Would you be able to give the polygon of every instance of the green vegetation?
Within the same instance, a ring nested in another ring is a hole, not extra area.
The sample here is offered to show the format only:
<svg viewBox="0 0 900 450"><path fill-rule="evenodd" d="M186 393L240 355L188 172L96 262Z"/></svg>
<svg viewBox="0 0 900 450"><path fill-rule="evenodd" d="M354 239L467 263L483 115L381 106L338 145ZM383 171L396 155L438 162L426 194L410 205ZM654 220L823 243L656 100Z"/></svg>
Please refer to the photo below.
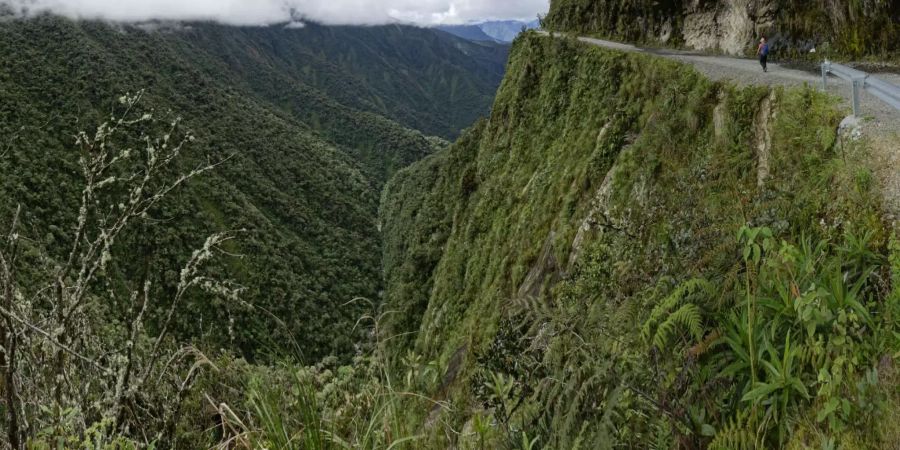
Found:
<svg viewBox="0 0 900 450"><path fill-rule="evenodd" d="M192 26L192 30L159 34L157 38L180 49L185 55L209 55L217 65L206 67L210 74L218 77L227 74L234 85L244 87L276 105L293 112L314 128L325 128L327 136L336 138L339 144L354 148L361 146L360 136L351 135L356 127L365 129L378 126L380 118L367 115L350 123L336 122L340 116L333 106L316 103L337 103L344 107L385 117L426 134L452 139L463 129L488 112L498 85L502 79L508 54L508 46L492 43L476 43L426 29L398 26L370 27L331 27L309 24L300 29L283 29L278 27L242 28L202 24ZM319 97L313 96L310 88L317 90Z"/></svg>
<svg viewBox="0 0 900 450"><path fill-rule="evenodd" d="M3 195L24 204L0 203L0 255L20 270L0 270L4 349L3 395L7 441L23 439L36 448L92 445L96 448L184 448L573 449L578 448L853 449L897 447L900 403L900 239L882 219L879 191L864 163L866 144L837 134L837 100L810 88L741 87L709 80L686 65L646 55L621 53L528 32L517 41L490 116L464 132L458 141L399 171L384 184L377 224L371 212L378 185L400 165L377 165L343 127L357 122L305 120L299 103L287 99L273 107L266 82L236 81L239 91L199 70L182 82L176 59L155 58L155 65L172 69L145 96L155 114L146 116L129 95L107 115L76 101L53 107L54 94L68 98L53 82L3 93L19 108L0 111L8 116L65 114L63 131L79 136L71 156L57 149L45 129L9 127L12 146L2 147ZM90 55L103 48L80 27L46 18ZM101 52L92 58L113 81L132 73ZM271 358L248 361L226 345L232 338ZM83 54L68 49L59 78L85 65ZM80 116L104 123L95 133L77 134ZM71 169L47 171L20 162L38 160ZM392 130L388 119L349 133ZM249 299L272 316L253 316L243 300ZM183 123L158 112L185 107ZM22 65L0 72L0 82L21 74ZM428 139L399 127L397 140ZM132 225L108 232L119 213ZM55 197L28 188L60 185ZM214 331L191 332L200 316ZM209 89L202 104L182 100L203 91ZM151 172L150 189L133 189ZM130 148L152 148L132 159ZM209 172L206 165L232 157Z"/></svg>
<svg viewBox="0 0 900 450"><path fill-rule="evenodd" d="M388 185L383 200L388 335L401 335L387 346L397 358L410 350L445 369L445 377L426 392L453 405L438 415L455 430L473 430L484 416L491 425L484 448L563 448L822 448L889 448L898 442L887 412L896 408L897 305L890 281L890 231L883 226L871 176L860 162L865 145L844 142L834 132L840 117L830 99L810 89L739 88L709 81L688 67L651 57L627 55L532 35L519 40L490 119L469 131L457 144L399 173Z"/></svg>
<svg viewBox="0 0 900 450"><path fill-rule="evenodd" d="M411 27L329 28L311 24L301 30L274 28L234 28L205 24L162 27L150 32L134 27L42 17L31 20L6 20L0 27L0 156L0 223L6 224L18 204L22 206L22 223L34 245L56 260L72 245L69 230L78 211L74 206L79 194L78 154L72 150L72 135L106 121L118 95L143 89L141 108L166 121L182 116L181 128L192 130L197 141L180 163L183 170L207 162L224 162L220 167L177 192L149 215L166 226L141 226L122 244L138 250L119 270L134 276L147 264L178 268L196 245L213 232L247 230L228 247L233 256L217 259L215 273L246 288L241 304L223 304L198 293L180 305L174 326L177 336L255 356L259 351L280 353L294 340L302 344L304 357L311 362L332 354L348 358L360 336L350 332L361 310L344 304L358 296L377 299L381 284L377 207L380 188L393 172L432 152L441 142L403 126L388 117L449 137L487 110L505 61L505 51L499 46L477 46L461 51L457 46L470 44L449 36ZM167 292L178 282L178 272L169 268L152 275L154 289Z"/></svg>
<svg viewBox="0 0 900 450"><path fill-rule="evenodd" d="M769 0L748 5L751 17L759 22L773 24L756 30L773 38L774 50L782 57L803 57L809 46L817 47L819 56L851 58L871 57L896 59L900 53L900 4L891 0L861 1L848 0L839 2L820 0L810 1ZM650 1L639 0L554 0L543 24L545 28L557 31L568 31L636 42L657 43L662 35L671 33L669 45L682 45L685 16L689 11L701 11L707 14L713 14L725 7L722 2L687 2L680 0ZM752 42L748 44L748 51L753 51ZM714 30L707 30L714 36Z"/></svg>

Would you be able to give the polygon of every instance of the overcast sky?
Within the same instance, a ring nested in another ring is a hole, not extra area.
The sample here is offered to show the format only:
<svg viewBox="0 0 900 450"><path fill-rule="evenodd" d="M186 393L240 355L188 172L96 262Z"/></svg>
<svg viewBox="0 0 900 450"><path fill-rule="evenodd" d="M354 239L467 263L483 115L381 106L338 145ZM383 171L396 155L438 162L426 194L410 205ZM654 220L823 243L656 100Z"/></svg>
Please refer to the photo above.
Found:
<svg viewBox="0 0 900 450"><path fill-rule="evenodd" d="M293 17L331 24L379 24L399 22L410 22L424 25L465 23L471 21L490 19L532 19L548 10L549 0L0 0L0 4L11 5L15 11L32 14L50 11L73 18L100 19L134 22L154 19L167 20L210 20L237 25L261 25L288 22Z"/></svg>

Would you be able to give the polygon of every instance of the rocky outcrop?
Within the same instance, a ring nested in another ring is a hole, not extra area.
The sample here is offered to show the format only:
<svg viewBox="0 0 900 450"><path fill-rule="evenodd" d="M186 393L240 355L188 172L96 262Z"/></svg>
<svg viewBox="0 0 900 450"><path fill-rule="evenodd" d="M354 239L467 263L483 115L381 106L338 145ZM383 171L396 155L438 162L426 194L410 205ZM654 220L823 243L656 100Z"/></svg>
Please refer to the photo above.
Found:
<svg viewBox="0 0 900 450"><path fill-rule="evenodd" d="M774 109L776 97L775 92L771 91L769 95L761 102L755 123L755 134L757 162L757 183L758 187L763 188L770 172L770 166L769 161L771 153L772 141L771 123L775 114Z"/></svg>
<svg viewBox="0 0 900 450"><path fill-rule="evenodd" d="M773 51L783 57L797 57L813 50L833 56L855 57L869 55L890 58L900 58L900 2L893 0L811 0L802 2L786 0L666 0L649 2L637 0L554 0L543 24L546 29L594 34L618 40L652 42L703 50L721 51L733 55L753 55L759 36L770 37Z"/></svg>
<svg viewBox="0 0 900 450"><path fill-rule="evenodd" d="M548 278L554 283L560 279L560 272L559 263L555 257L553 244L556 237L552 230L544 245L539 258L532 266L525 279L520 286L517 293L517 299L527 301L538 297Z"/></svg>
<svg viewBox="0 0 900 450"><path fill-rule="evenodd" d="M742 54L753 48L758 36L773 28L774 6L772 0L748 2L739 0L727 0L720 2L703 2L699 0L694 0L685 5L682 38L688 47L705 50L720 50L729 54ZM660 35L660 40L666 37L664 33Z"/></svg>

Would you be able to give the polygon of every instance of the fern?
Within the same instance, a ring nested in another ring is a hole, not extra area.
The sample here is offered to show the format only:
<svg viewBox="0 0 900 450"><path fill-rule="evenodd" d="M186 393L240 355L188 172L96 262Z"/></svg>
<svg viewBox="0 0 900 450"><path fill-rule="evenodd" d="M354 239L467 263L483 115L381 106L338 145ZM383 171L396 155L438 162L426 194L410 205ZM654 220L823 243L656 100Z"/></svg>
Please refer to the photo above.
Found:
<svg viewBox="0 0 900 450"><path fill-rule="evenodd" d="M642 327L642 335L645 341L662 350L672 338L680 331L685 330L696 340L700 340L703 335L702 319L703 313L698 303L703 303L714 294L714 286L706 280L699 278L693 278L681 284L651 311L650 315Z"/></svg>
<svg viewBox="0 0 900 450"><path fill-rule="evenodd" d="M750 428L743 414L740 414L730 421L720 430L716 434L714 438L707 448L710 450L754 450L757 448L754 434Z"/></svg>
<svg viewBox="0 0 900 450"><path fill-rule="evenodd" d="M658 326L652 341L653 345L660 350L664 349L669 341L682 329L687 330L696 341L702 338L702 313L699 307L691 302L682 306L675 312L668 316L667 320Z"/></svg>

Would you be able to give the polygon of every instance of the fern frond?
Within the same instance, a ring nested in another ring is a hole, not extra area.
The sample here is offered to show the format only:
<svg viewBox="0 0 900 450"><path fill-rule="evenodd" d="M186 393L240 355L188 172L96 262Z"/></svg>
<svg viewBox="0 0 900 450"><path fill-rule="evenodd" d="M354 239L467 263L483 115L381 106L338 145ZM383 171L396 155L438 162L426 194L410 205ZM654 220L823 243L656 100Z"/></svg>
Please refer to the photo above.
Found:
<svg viewBox="0 0 900 450"><path fill-rule="evenodd" d="M731 420L721 429L716 434L713 440L708 446L708 450L756 450L756 446L755 435L749 427L743 415L739 415Z"/></svg>
<svg viewBox="0 0 900 450"><path fill-rule="evenodd" d="M687 330L696 341L702 338L702 313L699 307L691 302L682 306L675 312L670 315L657 329L652 344L660 350L664 350L667 344L680 330Z"/></svg>
<svg viewBox="0 0 900 450"><path fill-rule="evenodd" d="M688 354L694 358L698 358L709 352L709 350L718 345L724 343L722 340L722 331L719 329L715 329L710 333L700 342L695 345L688 350Z"/></svg>
<svg viewBox="0 0 900 450"><path fill-rule="evenodd" d="M659 323L675 308L682 304L690 302L695 303L705 303L707 299L713 296L715 289L711 283L701 278L693 278L682 283L651 311L650 315L642 329L642 333L645 339L649 339L652 333L653 328Z"/></svg>
<svg viewBox="0 0 900 450"><path fill-rule="evenodd" d="M714 286L706 280L699 278L695 278L686 281L679 286L652 310L641 331L645 341L662 350L674 335L681 329L685 329L696 340L703 338L702 311L698 304L704 304L714 295Z"/></svg>

